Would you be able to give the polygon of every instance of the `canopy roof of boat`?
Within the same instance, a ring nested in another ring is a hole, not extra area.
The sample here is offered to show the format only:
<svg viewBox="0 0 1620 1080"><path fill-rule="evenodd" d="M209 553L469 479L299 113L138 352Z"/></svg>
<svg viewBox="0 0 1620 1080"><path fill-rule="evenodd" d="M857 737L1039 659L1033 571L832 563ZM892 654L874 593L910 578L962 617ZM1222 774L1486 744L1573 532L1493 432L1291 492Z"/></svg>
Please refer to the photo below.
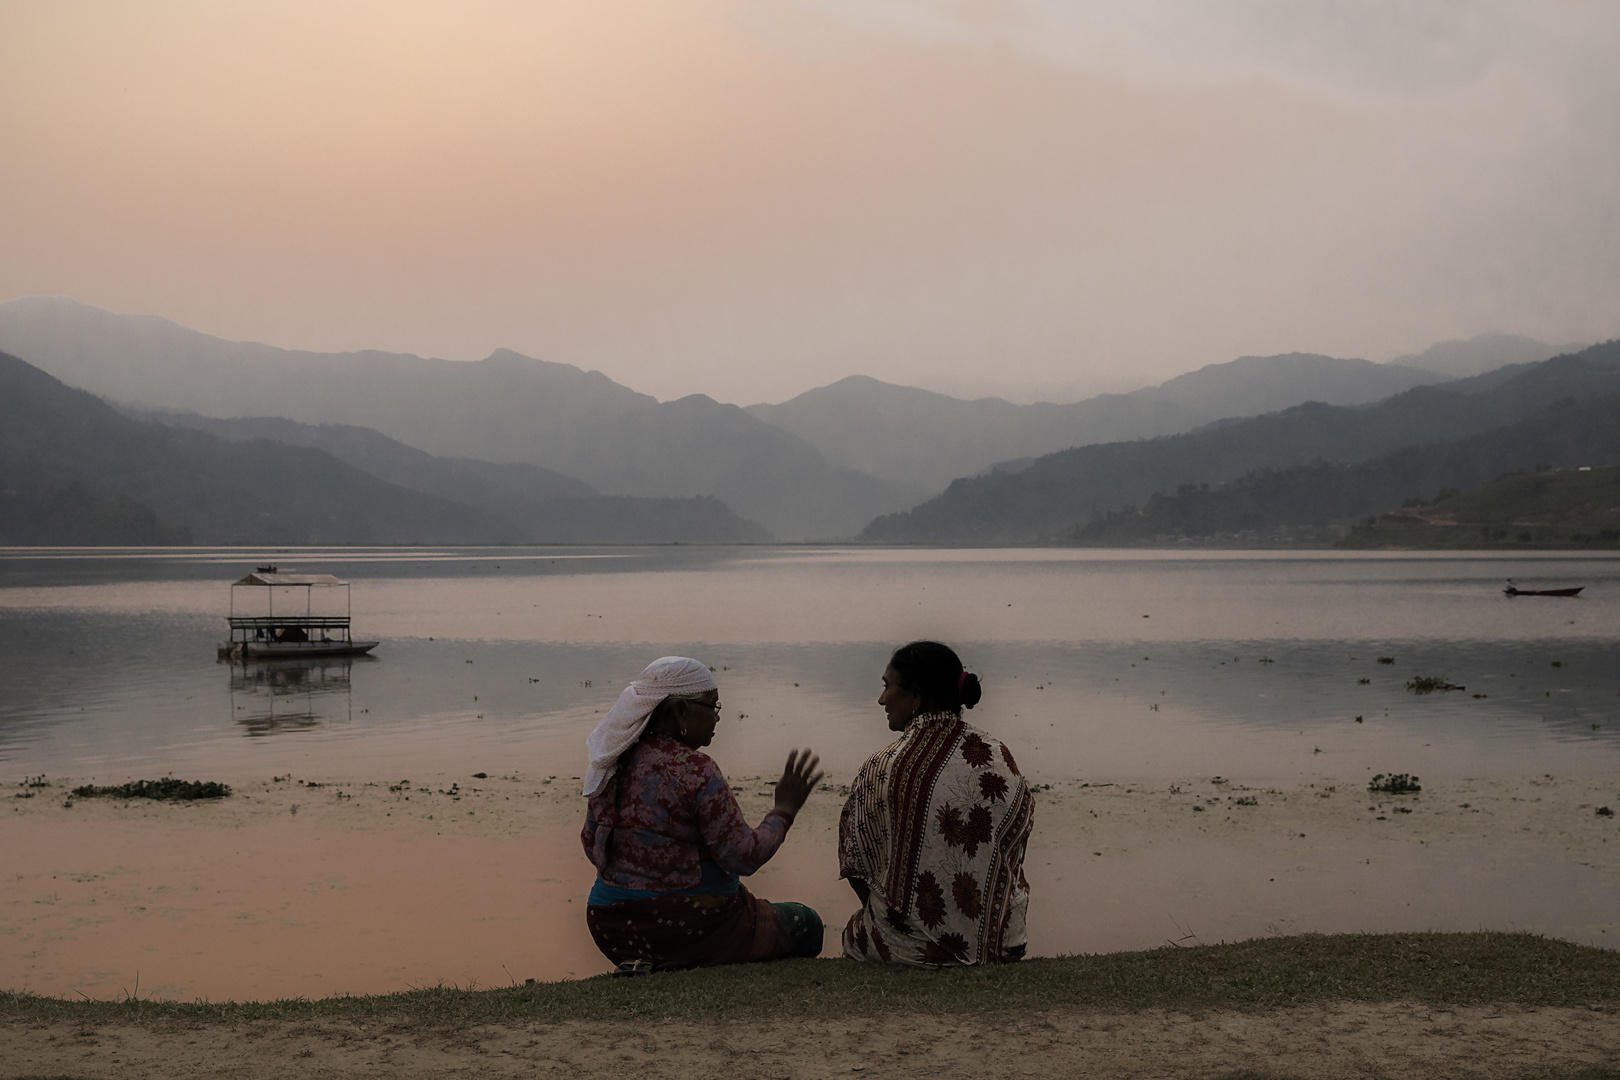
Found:
<svg viewBox="0 0 1620 1080"><path fill-rule="evenodd" d="M327 586L347 585L347 582L328 574L253 573L232 584L236 586Z"/></svg>

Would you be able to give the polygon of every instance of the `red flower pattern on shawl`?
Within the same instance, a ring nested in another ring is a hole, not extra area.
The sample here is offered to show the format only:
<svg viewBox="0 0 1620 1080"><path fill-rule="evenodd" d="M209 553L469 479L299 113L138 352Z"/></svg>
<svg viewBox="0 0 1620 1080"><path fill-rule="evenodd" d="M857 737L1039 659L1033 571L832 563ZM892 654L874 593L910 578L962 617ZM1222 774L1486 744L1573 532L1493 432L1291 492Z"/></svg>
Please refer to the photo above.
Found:
<svg viewBox="0 0 1620 1080"><path fill-rule="evenodd" d="M930 942L924 947L920 959L922 963L932 965L952 965L964 962L967 952L967 942L961 934L947 933Z"/></svg>
<svg viewBox="0 0 1620 1080"><path fill-rule="evenodd" d="M936 928L942 924L946 915L943 892L938 882L931 871L924 871L918 876L917 887L917 913L924 925L931 929Z"/></svg>
<svg viewBox="0 0 1620 1080"><path fill-rule="evenodd" d="M1013 776L1021 776L1013 756L1006 744L1002 742L1000 750L1001 755L1008 769Z"/></svg>
<svg viewBox="0 0 1620 1080"><path fill-rule="evenodd" d="M962 756L971 765L975 767L981 767L989 763L992 758L992 749L985 741L976 734L970 733L964 739L961 749Z"/></svg>
<svg viewBox="0 0 1620 1080"><path fill-rule="evenodd" d="M959 910L970 919L977 919L982 912L982 905L977 881L971 873L959 872L953 880L952 891L953 898Z"/></svg>
<svg viewBox="0 0 1620 1080"><path fill-rule="evenodd" d="M1028 891L1021 869L1035 808L1029 789L1000 740L967 725L958 712L919 715L896 741L870 758L857 774L840 821L840 875L866 882L871 894L846 925L843 950L850 958L931 965L995 963L1023 954ZM905 914L909 933L895 925L895 913Z"/></svg>
<svg viewBox="0 0 1620 1080"><path fill-rule="evenodd" d="M695 887L701 882L700 860L705 853L726 872L749 876L773 856L784 841L791 819L773 808L756 830L748 826L724 777L710 756L661 734L649 734L623 756L618 777L590 799L580 841L603 881L620 888L666 892Z"/></svg>
<svg viewBox="0 0 1620 1080"><path fill-rule="evenodd" d="M980 844L990 844L993 839L993 817L986 807L976 804L969 810L963 845L965 851L969 858L975 857Z"/></svg>

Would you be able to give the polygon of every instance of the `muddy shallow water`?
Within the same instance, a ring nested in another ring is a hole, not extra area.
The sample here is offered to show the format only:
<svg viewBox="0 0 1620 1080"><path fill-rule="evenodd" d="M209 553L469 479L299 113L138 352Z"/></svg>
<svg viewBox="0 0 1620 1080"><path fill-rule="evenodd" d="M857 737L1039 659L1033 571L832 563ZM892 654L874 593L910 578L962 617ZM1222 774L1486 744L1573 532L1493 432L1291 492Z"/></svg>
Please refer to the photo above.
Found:
<svg viewBox="0 0 1620 1080"><path fill-rule="evenodd" d="M480 778L417 775L409 785L335 778L239 779L231 799L194 804L72 799L55 784L11 805L0 826L9 854L0 892L0 965L11 988L115 998L136 990L172 998L254 998L390 991L444 982L483 986L594 974L608 969L585 931L582 906L593 875L577 841L580 802L562 779L520 775ZM1620 945L1620 827L1593 812L1599 798L1620 806L1611 780L1466 781L1429 785L1419 795L1370 797L1359 784L1266 788L1206 781L1042 785L1028 859L1031 952L1040 955L1131 949L1313 931L1521 929L1604 946ZM757 895L810 903L830 925L824 955L838 955L838 929L857 906L852 893L836 879L837 789L815 794L775 859L748 881ZM733 779L746 812L756 821L771 803L765 784L739 776Z"/></svg>
<svg viewBox="0 0 1620 1080"><path fill-rule="evenodd" d="M1602 557L1393 554L627 548L590 550L0 552L0 757L20 798L0 818L0 954L6 984L103 996L140 985L179 997L325 993L583 974L603 968L581 925L590 873L576 842L583 735L645 661L671 651L697 655L716 668L726 709L712 751L757 817L788 747L813 745L837 784L890 738L874 700L886 651L907 638L932 635L955 644L986 686L973 720L1009 742L1043 792L1030 859L1032 951L1042 955L1313 930L1531 929L1601 945L1615 937L1615 821L1595 808L1620 804L1620 559ZM262 561L352 579L356 635L383 640L374 660L241 666L216 662L229 581ZM836 925L855 906L832 861L837 789L819 793L781 854L750 883L763 896L806 900ZM167 775L234 782L239 796L207 808L65 802L63 784ZM1502 598L1506 576L1525 584L1586 584L1578 601ZM1399 802L1366 794L1374 773L1417 773L1425 790ZM1467 690L1416 695L1405 687L1417 675L1443 677Z"/></svg>

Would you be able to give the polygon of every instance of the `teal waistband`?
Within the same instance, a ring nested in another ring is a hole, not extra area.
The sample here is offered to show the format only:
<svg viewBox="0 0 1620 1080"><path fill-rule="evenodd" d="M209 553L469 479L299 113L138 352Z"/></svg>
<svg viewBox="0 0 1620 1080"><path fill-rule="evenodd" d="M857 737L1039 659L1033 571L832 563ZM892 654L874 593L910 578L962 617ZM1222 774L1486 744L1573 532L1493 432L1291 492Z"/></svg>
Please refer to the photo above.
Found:
<svg viewBox="0 0 1620 1080"><path fill-rule="evenodd" d="M672 895L707 895L727 897L735 894L740 884L739 875L726 872L710 859L700 860L700 883L694 887L676 890L639 890L622 888L605 882L600 876L595 880L588 899L588 906L605 906Z"/></svg>

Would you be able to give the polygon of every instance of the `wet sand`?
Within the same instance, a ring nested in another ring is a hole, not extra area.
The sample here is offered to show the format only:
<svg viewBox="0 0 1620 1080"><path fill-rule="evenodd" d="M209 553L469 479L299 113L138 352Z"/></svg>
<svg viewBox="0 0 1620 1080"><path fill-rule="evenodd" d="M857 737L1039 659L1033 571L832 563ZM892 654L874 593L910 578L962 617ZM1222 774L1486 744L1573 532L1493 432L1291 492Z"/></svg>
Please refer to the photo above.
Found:
<svg viewBox="0 0 1620 1080"><path fill-rule="evenodd" d="M329 778L239 779L229 800L184 804L67 797L70 782L13 790L0 812L0 971L5 988L68 997L239 1000L390 992L423 985L489 986L599 974L607 968L585 931L582 907L593 875L576 842L582 808L576 780L566 776L418 777L407 782ZM1032 955L1096 952L1309 931L1528 930L1589 944L1620 948L1620 816L1598 816L1597 806L1620 808L1620 783L1544 777L1426 784L1418 796L1369 796L1364 779L1283 789L1205 778L1145 783L1068 781L1042 785L1029 859ZM838 953L837 929L855 908L854 896L836 878L837 785L829 783L806 807L779 856L749 882L759 896L805 901L821 911L830 929L825 956ZM756 821L771 803L769 782L733 777L746 813Z"/></svg>

